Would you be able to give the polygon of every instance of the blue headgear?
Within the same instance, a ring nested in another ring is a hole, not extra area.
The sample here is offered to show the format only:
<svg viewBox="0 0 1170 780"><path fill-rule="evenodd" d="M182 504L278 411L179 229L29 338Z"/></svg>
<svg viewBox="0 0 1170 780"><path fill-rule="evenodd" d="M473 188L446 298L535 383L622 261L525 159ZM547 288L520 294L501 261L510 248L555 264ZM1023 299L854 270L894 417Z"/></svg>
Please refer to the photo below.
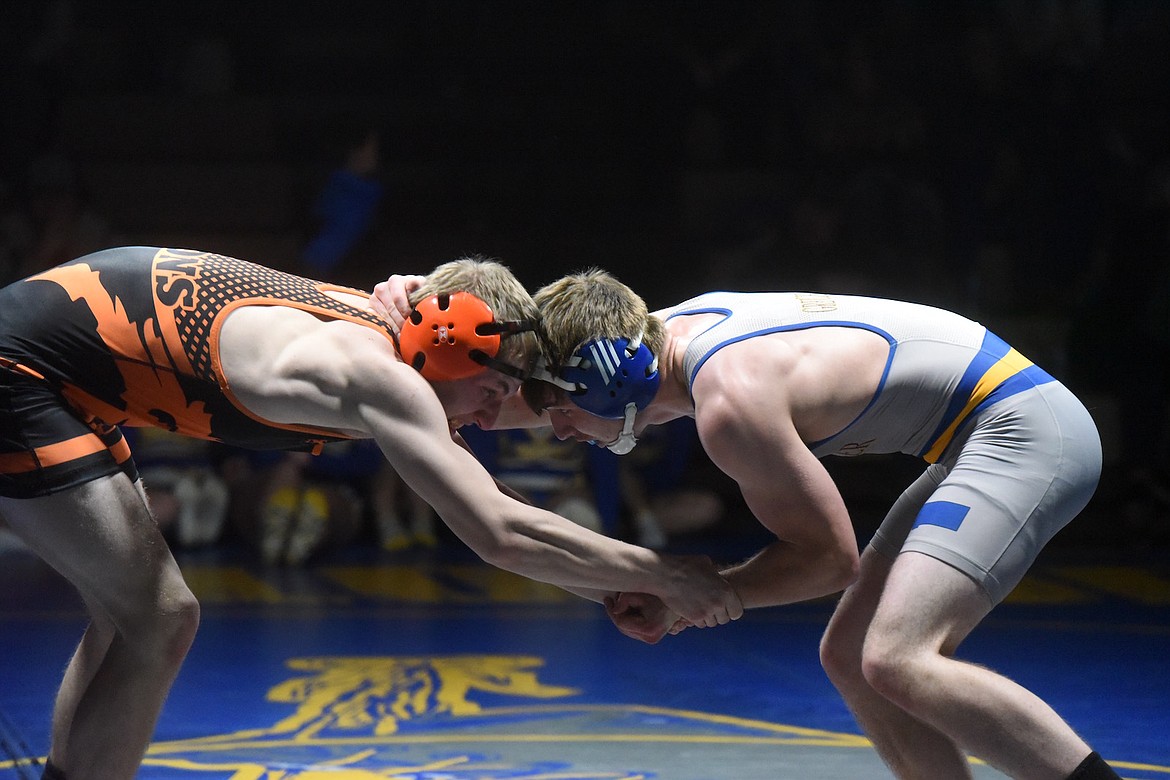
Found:
<svg viewBox="0 0 1170 780"><path fill-rule="evenodd" d="M536 376L568 391L570 399L580 408L599 417L610 419L625 419L625 425L617 441L607 446L618 454L627 454L636 444L633 428L636 413L651 403L659 387L658 360L642 342L642 333L632 339L620 338L614 339L602 338L586 342L554 374L545 367L539 367Z"/></svg>

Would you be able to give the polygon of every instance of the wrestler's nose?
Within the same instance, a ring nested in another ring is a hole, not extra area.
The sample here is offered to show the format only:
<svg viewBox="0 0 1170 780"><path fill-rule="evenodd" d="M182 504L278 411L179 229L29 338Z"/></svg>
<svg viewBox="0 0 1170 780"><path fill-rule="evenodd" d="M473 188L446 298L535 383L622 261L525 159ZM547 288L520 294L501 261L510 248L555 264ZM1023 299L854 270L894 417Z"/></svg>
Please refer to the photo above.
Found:
<svg viewBox="0 0 1170 780"><path fill-rule="evenodd" d="M554 414L550 416L550 420L553 431L559 440L567 440L574 437L576 430L564 416Z"/></svg>

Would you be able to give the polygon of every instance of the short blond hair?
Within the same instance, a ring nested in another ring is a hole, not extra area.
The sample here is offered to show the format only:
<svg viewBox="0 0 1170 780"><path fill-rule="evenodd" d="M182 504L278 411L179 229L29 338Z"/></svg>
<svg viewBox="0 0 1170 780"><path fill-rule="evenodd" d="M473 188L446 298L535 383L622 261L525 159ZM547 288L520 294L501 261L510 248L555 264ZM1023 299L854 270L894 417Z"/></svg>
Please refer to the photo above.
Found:
<svg viewBox="0 0 1170 780"><path fill-rule="evenodd" d="M507 266L496 260L473 254L441 264L426 276L423 285L409 296L412 306L432 295L450 294L461 291L468 292L486 303L491 309L497 321L527 321L538 324L540 313L532 297ZM498 358L528 373L543 354L543 346L535 331L526 331L505 337L502 341Z"/></svg>
<svg viewBox="0 0 1170 780"><path fill-rule="evenodd" d="M543 287L535 294L534 299L540 311L548 358L553 365L562 365L586 342L601 338L615 339L620 338L633 339L641 334L643 344L655 355L659 355L665 340L665 327L661 320L651 315L644 300L611 274L596 267L568 275Z"/></svg>

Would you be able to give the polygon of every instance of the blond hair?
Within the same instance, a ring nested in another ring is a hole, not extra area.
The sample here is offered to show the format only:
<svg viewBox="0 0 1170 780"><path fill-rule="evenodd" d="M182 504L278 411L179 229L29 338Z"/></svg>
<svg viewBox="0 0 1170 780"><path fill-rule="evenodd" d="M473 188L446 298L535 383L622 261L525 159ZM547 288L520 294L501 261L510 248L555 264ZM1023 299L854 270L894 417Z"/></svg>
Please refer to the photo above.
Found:
<svg viewBox="0 0 1170 780"><path fill-rule="evenodd" d="M562 365L583 343L600 338L633 338L641 335L643 342L654 355L660 354L665 340L665 327L661 320L651 315L644 300L610 273L596 267L561 278L543 287L535 294L534 299L540 311L549 360L554 365Z"/></svg>
<svg viewBox="0 0 1170 780"><path fill-rule="evenodd" d="M532 297L510 270L500 262L477 255L471 255L441 264L426 276L423 285L409 296L412 306L432 295L447 294L463 291L473 294L488 305L497 321L526 321L537 323L540 319L540 313ZM542 354L542 345L535 332L527 331L504 337L497 357L528 372Z"/></svg>

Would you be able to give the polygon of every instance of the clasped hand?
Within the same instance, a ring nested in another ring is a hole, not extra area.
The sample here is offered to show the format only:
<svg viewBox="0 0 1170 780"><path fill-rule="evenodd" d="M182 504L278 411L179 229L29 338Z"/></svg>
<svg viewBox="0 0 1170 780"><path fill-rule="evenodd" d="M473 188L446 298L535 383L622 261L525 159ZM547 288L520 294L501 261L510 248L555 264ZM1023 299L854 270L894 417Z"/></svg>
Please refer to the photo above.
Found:
<svg viewBox="0 0 1170 780"><path fill-rule="evenodd" d="M688 572L681 592L667 600L653 594L624 592L605 599L604 604L608 616L622 634L649 644L655 644L668 633L675 635L689 627L714 627L740 618L743 613L742 603L733 588L714 568L709 558L702 556L692 556L678 560ZM684 610L691 618L681 615Z"/></svg>

